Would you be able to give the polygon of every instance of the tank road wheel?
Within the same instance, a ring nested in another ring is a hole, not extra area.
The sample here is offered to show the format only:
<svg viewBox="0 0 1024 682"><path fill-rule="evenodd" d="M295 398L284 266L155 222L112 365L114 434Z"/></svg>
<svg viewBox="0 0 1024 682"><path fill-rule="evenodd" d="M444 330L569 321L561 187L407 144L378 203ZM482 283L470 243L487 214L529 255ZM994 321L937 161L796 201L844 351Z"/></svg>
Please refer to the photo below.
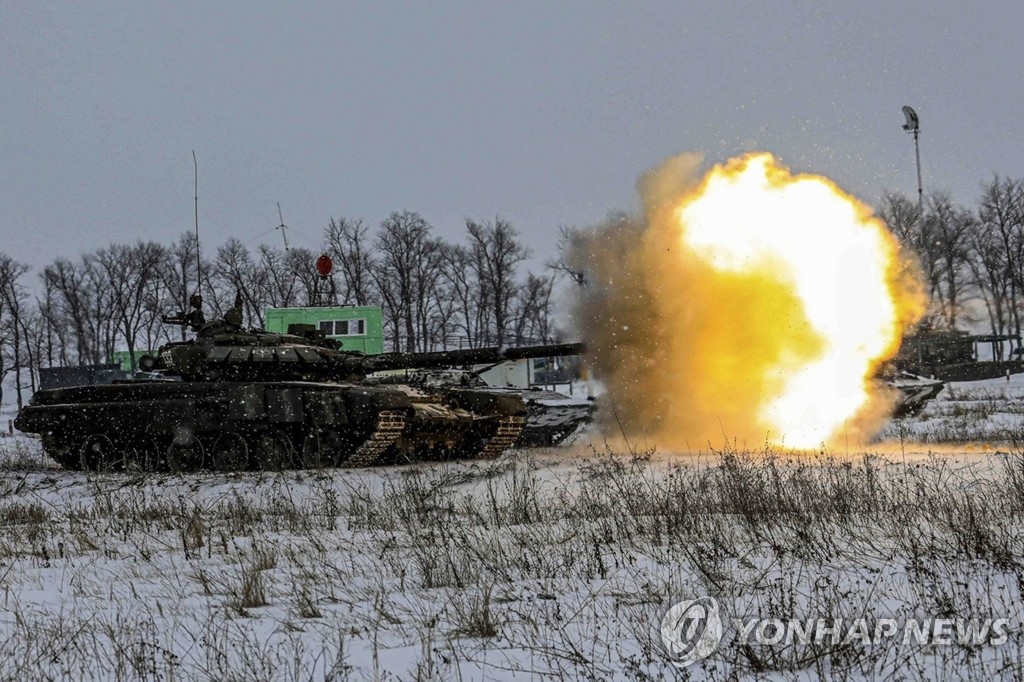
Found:
<svg viewBox="0 0 1024 682"><path fill-rule="evenodd" d="M81 470L82 464L77 445L74 440L64 437L58 437L51 433L42 433L42 443L45 454L51 458L61 466L66 469L76 471Z"/></svg>
<svg viewBox="0 0 1024 682"><path fill-rule="evenodd" d="M111 438L103 434L93 434L85 438L79 449L79 458L82 470L91 471L108 471L121 463L122 454L115 446Z"/></svg>
<svg viewBox="0 0 1024 682"><path fill-rule="evenodd" d="M242 435L237 433L226 432L220 434L214 443L210 459L208 463L210 468L215 471L245 471L248 465L250 448L248 443Z"/></svg>
<svg viewBox="0 0 1024 682"><path fill-rule="evenodd" d="M293 459L294 451L291 442L287 435L282 431L276 429L261 432L255 436L254 444L255 464L256 468L266 471L278 471L288 468Z"/></svg>
<svg viewBox="0 0 1024 682"><path fill-rule="evenodd" d="M346 449L346 456L342 464L347 467L356 467L369 466L378 462L399 439L406 425L406 416L403 410L382 410L378 413L375 427L368 435L362 443L353 448Z"/></svg>
<svg viewBox="0 0 1024 682"><path fill-rule="evenodd" d="M205 453L201 442L195 438L190 442L183 443L173 440L165 452L165 460L166 470L172 473L181 473L194 470L202 467Z"/></svg>
<svg viewBox="0 0 1024 682"><path fill-rule="evenodd" d="M310 429L303 440L302 451L302 467L312 469L336 466L348 456L348 451L346 441L336 429L321 427L315 427Z"/></svg>
<svg viewBox="0 0 1024 682"><path fill-rule="evenodd" d="M159 467L159 449L153 440L139 436L127 445L124 452L124 463L125 469L145 473L157 471Z"/></svg>
<svg viewBox="0 0 1024 682"><path fill-rule="evenodd" d="M526 424L525 417L508 415L500 418L494 428L492 435L481 448L471 455L477 459L494 459L513 446L518 439Z"/></svg>

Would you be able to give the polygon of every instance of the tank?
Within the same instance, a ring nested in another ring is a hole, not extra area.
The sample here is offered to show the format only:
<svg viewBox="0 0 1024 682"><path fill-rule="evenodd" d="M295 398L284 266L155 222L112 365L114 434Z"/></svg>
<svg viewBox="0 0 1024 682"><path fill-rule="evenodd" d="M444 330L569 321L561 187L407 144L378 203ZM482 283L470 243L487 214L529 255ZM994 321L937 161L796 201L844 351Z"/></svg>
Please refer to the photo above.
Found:
<svg viewBox="0 0 1024 682"><path fill-rule="evenodd" d="M46 453L66 468L91 470L125 468L148 471L280 469L293 467L358 466L433 459L497 457L520 441L530 415L528 405L519 394L457 383L401 382L370 378L374 372L412 369L422 370L583 352L582 344L367 355L343 350L310 325L294 325L286 335L242 328L240 298L224 318L206 322L201 311L201 299L193 297L192 311L163 318L165 322L189 327L196 332L195 339L161 346L157 357L142 356L140 377L107 385L81 386L38 391L16 417L15 426L23 432L39 434Z"/></svg>
<svg viewBox="0 0 1024 682"><path fill-rule="evenodd" d="M429 369L415 368L393 376L368 377L367 382L374 385L406 384L428 390L466 388L503 396L516 396L525 402L527 413L526 423L516 443L517 447L553 447L571 440L588 424L593 420L596 406L593 398L577 398L554 391L534 387L527 389L511 387L498 387L488 384L480 375L480 371L461 369ZM586 350L574 344L568 349L580 352Z"/></svg>
<svg viewBox="0 0 1024 682"><path fill-rule="evenodd" d="M884 384L897 391L895 404L893 408L893 417L903 417L915 415L922 411L926 404L941 393L945 386L943 381L923 377L896 369L890 365L879 375Z"/></svg>
<svg viewBox="0 0 1024 682"><path fill-rule="evenodd" d="M925 328L905 337L900 351L892 363L900 370L909 374L929 376L945 382L974 381L1004 377L1010 374L1024 372L1021 349L1021 338L1015 334L996 334L974 335L964 331ZM980 359L986 356L991 359Z"/></svg>

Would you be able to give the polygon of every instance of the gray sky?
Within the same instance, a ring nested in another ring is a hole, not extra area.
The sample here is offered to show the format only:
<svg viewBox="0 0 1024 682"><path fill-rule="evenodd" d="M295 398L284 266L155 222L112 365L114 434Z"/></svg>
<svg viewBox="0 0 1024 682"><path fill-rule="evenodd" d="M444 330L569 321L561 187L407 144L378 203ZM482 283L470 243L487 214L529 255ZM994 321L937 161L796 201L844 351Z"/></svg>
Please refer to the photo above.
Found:
<svg viewBox="0 0 1024 682"><path fill-rule="evenodd" d="M384 3L140 2L68 3L0 0L0 153L4 170L0 191L0 250L35 266L121 240L152 239L167 243L193 226L192 149L199 156L201 228L208 255L229 236L278 245L276 201L281 202L294 244L315 248L329 216L359 217L375 224L393 210L418 210L446 239L462 239L464 218L506 217L516 225L540 262L552 248L559 224L586 225L636 203L633 186L639 173L679 151L704 151L711 162L754 148L773 151L796 170L822 173L871 203L887 188L916 192L912 139L902 131L901 105L912 104L921 116L925 190L948 189L963 203L973 203L980 184L994 173L1024 177L1022 94L1024 3L717 3Z"/></svg>

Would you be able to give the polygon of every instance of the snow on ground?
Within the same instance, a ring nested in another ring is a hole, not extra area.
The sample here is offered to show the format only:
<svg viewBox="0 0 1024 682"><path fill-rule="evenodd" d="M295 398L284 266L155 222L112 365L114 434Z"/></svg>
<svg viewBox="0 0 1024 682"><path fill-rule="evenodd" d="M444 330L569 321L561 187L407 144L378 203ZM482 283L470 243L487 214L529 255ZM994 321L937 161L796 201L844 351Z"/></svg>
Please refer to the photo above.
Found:
<svg viewBox="0 0 1024 682"><path fill-rule="evenodd" d="M953 385L916 417L891 425L888 438L903 438L901 449L798 455L777 452L613 453L594 445L516 452L494 463L454 462L385 468L268 474L92 475L62 471L44 458L33 438L0 438L0 679L532 679L536 677L606 679L791 677L976 679L1022 677L1021 589L1024 584L1024 459L1014 445L1024 411L1024 379L1010 380ZM712 594L731 618L1008 618L1009 641L949 644L826 642L768 645L743 643L732 627L711 657L677 671L659 635L660 620L674 601ZM976 434L989 448L948 443L960 432Z"/></svg>
<svg viewBox="0 0 1024 682"><path fill-rule="evenodd" d="M936 398L928 403L919 415L891 421L882 434L882 438L928 444L956 442L978 446L1024 445L1020 439L1024 432L1024 374L1015 374L1010 377L971 382L950 382Z"/></svg>

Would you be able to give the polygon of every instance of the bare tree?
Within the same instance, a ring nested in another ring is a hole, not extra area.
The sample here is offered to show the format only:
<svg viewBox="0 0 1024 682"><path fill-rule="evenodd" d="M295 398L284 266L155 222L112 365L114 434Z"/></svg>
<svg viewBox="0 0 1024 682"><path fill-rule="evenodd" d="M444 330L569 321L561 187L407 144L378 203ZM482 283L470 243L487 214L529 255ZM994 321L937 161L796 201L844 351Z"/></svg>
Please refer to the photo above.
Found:
<svg viewBox="0 0 1024 682"><path fill-rule="evenodd" d="M339 267L343 283L342 304L362 306L371 305L374 301L372 272L376 266L368 236L369 228L360 220L353 221L342 217L336 220L332 217L324 232L330 254Z"/></svg>
<svg viewBox="0 0 1024 682"><path fill-rule="evenodd" d="M141 330L153 323L157 314L152 301L159 298L158 291L162 283L161 267L165 261L165 248L154 242L140 242L135 245L114 244L97 252L95 258L104 275L104 287L109 291L112 303L111 312L128 350L131 366L135 368L138 336Z"/></svg>
<svg viewBox="0 0 1024 682"><path fill-rule="evenodd" d="M420 249L413 264L413 290L414 318L418 326L418 351L429 351L442 342L447 333L447 324L451 316L449 307L444 306L441 300L445 251L445 245L440 239L428 238L419 243Z"/></svg>
<svg viewBox="0 0 1024 682"><path fill-rule="evenodd" d="M85 361L94 364L101 364L107 362L115 350L117 344L118 326L112 293L107 284L107 279L102 266L98 261L95 254L87 254L83 259L85 286L89 294L88 301L89 305L86 321L89 326L89 332L93 339L91 356Z"/></svg>
<svg viewBox="0 0 1024 682"><path fill-rule="evenodd" d="M268 298L266 277L243 243L236 238L231 238L218 249L213 269L215 283L223 290L241 293L245 315L251 325L262 328L262 310ZM229 295L223 294L227 300L233 300L234 292Z"/></svg>
<svg viewBox="0 0 1024 682"><path fill-rule="evenodd" d="M940 192L929 196L929 209L926 218L937 263L936 274L941 285L934 287L942 303L945 323L949 329L955 329L968 290L967 263L969 248L968 243L975 219L969 211L954 204L948 193Z"/></svg>
<svg viewBox="0 0 1024 682"><path fill-rule="evenodd" d="M29 308L27 314L23 314L21 320L21 329L24 336L31 393L35 393L37 389L37 381L39 370L42 365L46 348L46 331L45 320L38 308Z"/></svg>
<svg viewBox="0 0 1024 682"><path fill-rule="evenodd" d="M487 322L486 311L490 309L486 302L486 292L481 290L481 285L476 275L477 268L473 267L473 256L466 247L459 245L446 245L444 252L444 264L441 272L446 284L446 291L454 306L453 325L455 330L460 331L466 345L471 348L481 346L481 340L486 334ZM456 345L462 346L461 342Z"/></svg>
<svg viewBox="0 0 1024 682"><path fill-rule="evenodd" d="M301 303L309 306L313 301L313 292L316 286L314 281L318 277L315 270L315 256L311 250L300 247L292 247L284 254L284 265L287 275L297 290L296 303Z"/></svg>
<svg viewBox="0 0 1024 682"><path fill-rule="evenodd" d="M478 279L487 289L492 311L495 340L498 345L502 345L505 341L509 323L512 301L517 288L515 277L517 265L529 255L527 249L520 244L516 230L510 223L498 218L492 223L480 223L467 219L466 224L469 240L469 247L477 272Z"/></svg>
<svg viewBox="0 0 1024 682"><path fill-rule="evenodd" d="M66 326L59 319L60 314L54 300L55 294L52 282L46 277L42 275L43 291L43 296L37 300L37 307L40 313L46 364L54 367L55 359L54 352L57 351L58 355L56 361L62 366L67 366L69 362L67 352L70 341L66 334ZM38 354L40 365L44 357L42 352Z"/></svg>
<svg viewBox="0 0 1024 682"><path fill-rule="evenodd" d="M882 203L879 214L886 223L889 229L898 239L904 247L916 251L924 251L921 215L918 202L912 200L904 194L896 192L885 192L882 198Z"/></svg>
<svg viewBox="0 0 1024 682"><path fill-rule="evenodd" d="M426 337L429 341L424 350L437 350L450 348L453 344L458 347L458 341L455 337L458 326L456 321L458 317L458 303L450 283L445 273L447 266L445 259L449 245L445 244L441 254L442 261L437 273L439 278L435 286L435 292L433 306L430 312Z"/></svg>
<svg viewBox="0 0 1024 682"><path fill-rule="evenodd" d="M189 299L192 294L199 292L198 243L195 232L182 232L178 240L165 249L165 256L160 267L160 274L166 299L157 302L160 313L188 310ZM203 282L207 285L203 295L214 297L216 291L212 284L209 262L203 260L201 275ZM172 334L182 340L186 339L186 328L182 326L168 326L162 330L169 341Z"/></svg>
<svg viewBox="0 0 1024 682"><path fill-rule="evenodd" d="M23 395L22 370L24 366L23 350L27 336L25 329L26 307L28 296L21 279L28 270L28 266L14 260L5 254L0 253L0 297L5 315L0 342L9 352L10 364L4 363L5 367L0 372L0 384L4 375L10 371L14 371L17 406L20 411L23 404Z"/></svg>
<svg viewBox="0 0 1024 682"><path fill-rule="evenodd" d="M515 343L519 345L536 342L545 343L551 341L550 309L554 282L554 276L543 277L528 273L526 281L516 297L515 332Z"/></svg>
<svg viewBox="0 0 1024 682"><path fill-rule="evenodd" d="M929 325L954 328L958 317L961 313L963 300L971 283L968 273L967 257L973 217L969 212L954 204L948 193L937 192L930 195L923 220L916 202L899 193L886 192L879 213L904 247L916 255L925 279L932 308L929 312Z"/></svg>
<svg viewBox="0 0 1024 682"><path fill-rule="evenodd" d="M559 227L559 236L556 247L557 256L546 261L545 266L559 274L565 274L577 285L582 286L586 284L586 273L572 262L572 255L579 247L584 238L584 233L579 229L563 225Z"/></svg>
<svg viewBox="0 0 1024 682"><path fill-rule="evenodd" d="M93 348L95 341L88 319L91 308L91 299L97 294L89 288L84 266L78 266L63 258L59 258L44 269L43 276L46 288L53 293L52 297L53 301L50 308L51 321L61 336L67 336L61 331L69 325L75 342L75 354L74 363L79 364L87 362L93 355ZM63 364L70 364L70 359L65 357Z"/></svg>
<svg viewBox="0 0 1024 682"><path fill-rule="evenodd" d="M926 288L931 301L942 301L943 267L935 233L935 222L928 213L922 218L918 203L898 192L886 192L883 197L882 204L879 214L903 246L916 256L926 281ZM929 318L938 318L927 322L942 324L946 318L945 309L930 311Z"/></svg>
<svg viewBox="0 0 1024 682"><path fill-rule="evenodd" d="M393 213L382 222L377 238L378 266L371 273L382 296L386 315L390 322L393 334L393 344L396 350L403 348L408 352L415 352L418 346L418 333L421 327L417 321L423 305L415 300L423 288L419 279L421 273L420 262L437 248L435 243L430 237L430 226L418 213L405 211Z"/></svg>
<svg viewBox="0 0 1024 682"><path fill-rule="evenodd" d="M258 314L261 318L262 308L267 306L278 307L293 307L309 300L309 288L299 276L299 268L291 253L296 252L295 258L303 259L312 267L311 259L306 250L292 249L287 252L265 245L259 245L259 261L256 267L257 280L263 282L264 297Z"/></svg>
<svg viewBox="0 0 1024 682"><path fill-rule="evenodd" d="M1005 251L998 236L993 232L983 228L981 221L975 221L968 242L969 253L967 263L975 286L984 303L989 319L991 332L996 335L1001 335L1007 332L1010 317L1012 278L1010 274ZM997 354L1002 350L1002 345L996 345Z"/></svg>
<svg viewBox="0 0 1024 682"><path fill-rule="evenodd" d="M995 176L992 181L982 187L982 194L978 203L978 217L983 231L996 235L1002 247L1009 287L1010 304L1008 310L1013 328L1018 337L1021 333L1021 313L1017 304L1018 294L1024 291L1024 274L1021 269L1024 264L1024 182Z"/></svg>

